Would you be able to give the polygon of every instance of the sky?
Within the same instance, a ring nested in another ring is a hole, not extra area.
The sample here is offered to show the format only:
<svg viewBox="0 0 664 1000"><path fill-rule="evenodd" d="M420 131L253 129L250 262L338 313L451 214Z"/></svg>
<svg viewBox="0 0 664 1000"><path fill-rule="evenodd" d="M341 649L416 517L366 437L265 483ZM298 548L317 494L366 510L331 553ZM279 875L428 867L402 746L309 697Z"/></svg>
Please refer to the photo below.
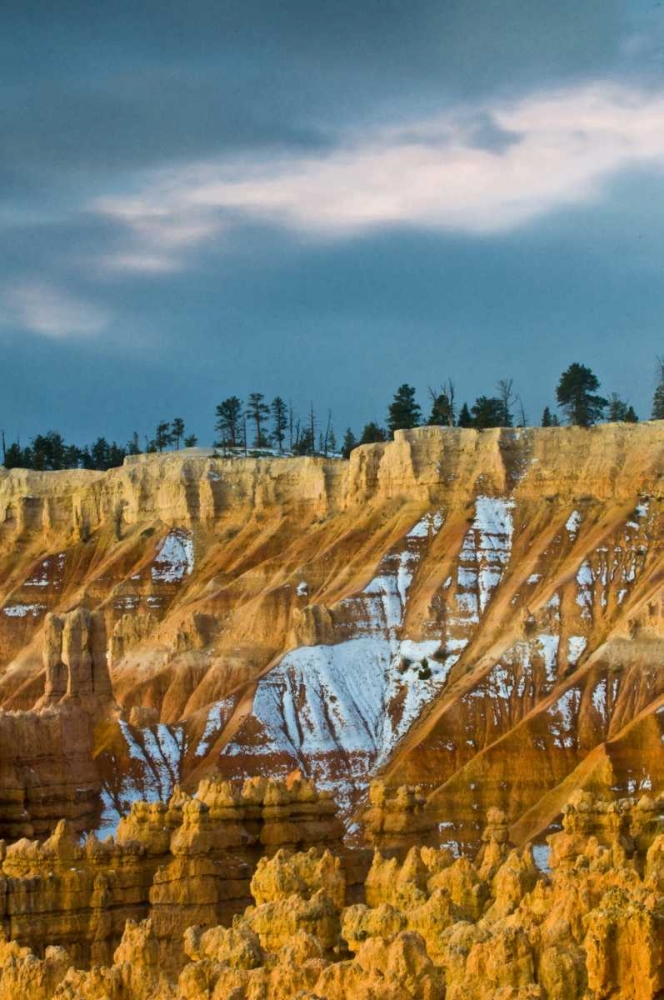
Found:
<svg viewBox="0 0 664 1000"><path fill-rule="evenodd" d="M5 0L0 9L0 426L11 440L54 428L81 444L102 434L122 442L177 414L205 445L214 439L214 406L228 395L279 394L304 416L312 400L323 420L330 408L337 433L384 417L397 385L412 383L426 412L430 390L453 378L459 402L494 393L498 379L512 378L531 423L539 423L543 406L554 405L558 376L573 360L589 365L601 379L601 392L618 392L649 417L657 355L664 355L664 11L663 1L621 0L361 0L113 0Z"/></svg>

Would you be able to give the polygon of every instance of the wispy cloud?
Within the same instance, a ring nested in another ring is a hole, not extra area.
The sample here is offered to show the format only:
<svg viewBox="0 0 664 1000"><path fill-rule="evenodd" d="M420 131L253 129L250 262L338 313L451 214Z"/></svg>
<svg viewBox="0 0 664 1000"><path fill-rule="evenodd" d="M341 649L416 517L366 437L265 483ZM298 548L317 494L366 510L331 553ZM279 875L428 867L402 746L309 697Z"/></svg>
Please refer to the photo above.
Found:
<svg viewBox="0 0 664 1000"><path fill-rule="evenodd" d="M324 154L208 161L150 174L132 195L98 198L92 209L126 226L128 247L105 259L106 265L142 272L185 268L189 250L216 240L221 232L244 219L280 225L318 239L345 238L381 227L409 226L480 235L511 231L555 210L601 198L607 181L619 172L645 165L664 167L664 95L604 83L535 95L517 102L476 107L413 122L340 136L338 144Z"/></svg>
<svg viewBox="0 0 664 1000"><path fill-rule="evenodd" d="M56 285L37 279L26 279L0 289L0 326L13 327L49 337L58 338L89 335L101 332L111 322L109 313L97 305L82 300Z"/></svg>

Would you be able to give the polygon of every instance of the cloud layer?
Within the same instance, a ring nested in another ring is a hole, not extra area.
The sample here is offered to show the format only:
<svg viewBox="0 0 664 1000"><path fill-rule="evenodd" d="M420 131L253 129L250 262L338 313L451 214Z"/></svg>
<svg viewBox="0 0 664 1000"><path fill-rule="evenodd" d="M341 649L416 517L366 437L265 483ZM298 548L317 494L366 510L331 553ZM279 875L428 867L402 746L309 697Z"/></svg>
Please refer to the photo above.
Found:
<svg viewBox="0 0 664 1000"><path fill-rule="evenodd" d="M119 0L107 5L68 0L51 16L41 0L23 0L0 11L0 52L5 82L0 95L0 332L6 368L0 423L26 435L53 425L85 441L95 430L122 437L176 411L207 439L211 414L221 395L280 392L304 412L312 399L334 410L336 425L383 418L385 399L404 378L420 388L452 374L469 401L504 375L514 376L533 416L550 395L554 377L573 358L596 365L605 389L625 392L645 416L652 358L662 351L664 220L662 166L664 12L648 0L500 0L421 0L414 5L373 0L304 4L299 0L190 0L185 6L154 0Z"/></svg>
<svg viewBox="0 0 664 1000"><path fill-rule="evenodd" d="M111 318L107 310L73 295L63 288L38 279L27 279L0 289L0 324L14 327L51 338L77 337L100 333L108 326Z"/></svg>
<svg viewBox="0 0 664 1000"><path fill-rule="evenodd" d="M185 268L188 250L228 234L244 219L288 228L313 239L347 239L377 228L404 226L478 235L509 232L557 209L601 199L604 184L622 171L644 168L660 170L664 167L664 95L603 83L534 95L516 102L462 109L427 119L340 136L334 148L317 154L293 154L272 159L224 158L151 173L133 195L97 198L91 209L126 228L126 246L105 258L107 265L138 272Z"/></svg>

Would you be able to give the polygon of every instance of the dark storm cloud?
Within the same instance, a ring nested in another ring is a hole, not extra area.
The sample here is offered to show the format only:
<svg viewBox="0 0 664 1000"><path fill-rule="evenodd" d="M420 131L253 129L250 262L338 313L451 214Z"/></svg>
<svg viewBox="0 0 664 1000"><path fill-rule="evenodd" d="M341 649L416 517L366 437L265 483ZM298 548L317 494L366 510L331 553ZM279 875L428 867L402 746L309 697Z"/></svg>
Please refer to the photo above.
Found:
<svg viewBox="0 0 664 1000"><path fill-rule="evenodd" d="M221 394L259 389L290 395L303 408L314 394L346 423L382 416L385 397L405 377L425 389L433 371L456 376L467 396L488 390L503 374L521 378L530 413L551 399L551 381L572 350L599 369L607 388L625 389L644 411L664 298L657 276L662 227L650 205L662 202L662 16L658 6L638 0L559 0L396 2L124 2L23 2L4 5L0 19L0 331L12 376L3 396L1 421L29 433L53 424L83 439L99 431L120 436L178 409L207 440L212 407ZM640 334L625 363L627 329Z"/></svg>
<svg viewBox="0 0 664 1000"><path fill-rule="evenodd" d="M481 0L430 3L342 2L321 4L249 2L138 3L16 3L13 16L5 16L0 52L8 85L0 114L5 159L33 167L116 169L255 145L320 144L328 128L405 109L441 107L441 103L556 81L602 75L616 66L628 27L622 2L583 3L523 0L494 5Z"/></svg>

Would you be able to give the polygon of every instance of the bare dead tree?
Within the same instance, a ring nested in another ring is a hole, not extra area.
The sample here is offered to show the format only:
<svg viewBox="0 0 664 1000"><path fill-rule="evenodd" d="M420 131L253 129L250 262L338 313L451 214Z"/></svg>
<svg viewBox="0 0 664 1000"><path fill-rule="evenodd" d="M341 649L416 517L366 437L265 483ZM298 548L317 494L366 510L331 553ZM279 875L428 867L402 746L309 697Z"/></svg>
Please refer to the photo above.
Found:
<svg viewBox="0 0 664 1000"><path fill-rule="evenodd" d="M310 405L309 421L310 443L310 453L315 454L316 447L315 449L316 436L315 438L316 421L313 401Z"/></svg>
<svg viewBox="0 0 664 1000"><path fill-rule="evenodd" d="M328 455L331 427L332 423L332 413L331 409L328 409L328 415L325 433L323 441L323 452L326 458Z"/></svg>
<svg viewBox="0 0 664 1000"><path fill-rule="evenodd" d="M445 382L441 383L440 389L436 390L429 386L428 390L432 403L432 422L437 423L444 421L448 426L453 427L456 420L455 401L455 388L453 380L449 379Z"/></svg>
<svg viewBox="0 0 664 1000"><path fill-rule="evenodd" d="M289 400L289 450L292 454L293 450L294 440L294 413L291 400Z"/></svg>
<svg viewBox="0 0 664 1000"><path fill-rule="evenodd" d="M512 424L512 408L516 403L518 398L513 391L513 380L504 378L497 383L498 397L500 399L503 412L503 425L509 428Z"/></svg>
<svg viewBox="0 0 664 1000"><path fill-rule="evenodd" d="M515 398L515 402L519 409L519 422L518 426L524 428L527 426L527 415L521 398L518 394Z"/></svg>

